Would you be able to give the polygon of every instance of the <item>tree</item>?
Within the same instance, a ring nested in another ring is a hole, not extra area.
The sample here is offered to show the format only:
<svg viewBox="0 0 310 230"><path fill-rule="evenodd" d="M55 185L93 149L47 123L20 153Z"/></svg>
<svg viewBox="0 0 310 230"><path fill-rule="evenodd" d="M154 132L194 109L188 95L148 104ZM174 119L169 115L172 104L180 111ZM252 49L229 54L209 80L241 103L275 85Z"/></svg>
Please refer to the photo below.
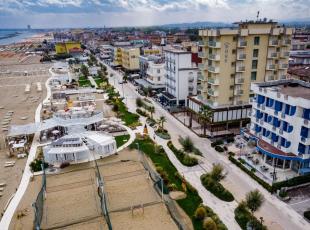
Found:
<svg viewBox="0 0 310 230"><path fill-rule="evenodd" d="M89 71L87 67L83 64L82 66L81 64L81 72L86 78L89 74Z"/></svg>
<svg viewBox="0 0 310 230"><path fill-rule="evenodd" d="M196 210L194 216L195 218L199 220L203 220L204 219L206 215L206 211L204 207L203 206L199 206Z"/></svg>
<svg viewBox="0 0 310 230"><path fill-rule="evenodd" d="M264 201L264 197L263 196L259 191L260 190L254 189L256 190L250 191L250 192L246 194L246 198L245 202L248 209L251 211L252 217L251 225L253 226L255 222L254 212L258 210L260 208Z"/></svg>
<svg viewBox="0 0 310 230"><path fill-rule="evenodd" d="M153 106L149 107L149 111L151 115L152 120L153 118L153 113L155 112L155 108L156 107Z"/></svg>
<svg viewBox="0 0 310 230"><path fill-rule="evenodd" d="M213 115L213 111L210 109L211 108L205 105L203 105L200 110L199 114L200 118L203 122L204 132L204 136L206 136L206 129L207 123L211 122Z"/></svg>
<svg viewBox="0 0 310 230"><path fill-rule="evenodd" d="M184 140L181 136L179 139L179 141L183 147L184 151L189 152L193 152L194 148L194 146L192 140L187 136Z"/></svg>
<svg viewBox="0 0 310 230"><path fill-rule="evenodd" d="M158 121L160 125L160 128L163 129L164 129L164 123L166 122L166 118L163 116L161 116Z"/></svg>
<svg viewBox="0 0 310 230"><path fill-rule="evenodd" d="M210 175L210 177L214 180L218 182L222 179L224 178L223 171L223 166L220 164L214 164L212 170L209 175Z"/></svg>
<svg viewBox="0 0 310 230"><path fill-rule="evenodd" d="M142 107L143 105L142 99L139 97L137 98L136 99L136 103L137 107Z"/></svg>
<svg viewBox="0 0 310 230"><path fill-rule="evenodd" d="M218 229L216 224L214 220L210 217L207 217L203 222L203 229L208 230L216 230Z"/></svg>
<svg viewBox="0 0 310 230"><path fill-rule="evenodd" d="M259 191L260 190L256 189L246 194L246 204L249 209L253 215L255 211L256 211L260 208L264 201L264 197L263 196Z"/></svg>

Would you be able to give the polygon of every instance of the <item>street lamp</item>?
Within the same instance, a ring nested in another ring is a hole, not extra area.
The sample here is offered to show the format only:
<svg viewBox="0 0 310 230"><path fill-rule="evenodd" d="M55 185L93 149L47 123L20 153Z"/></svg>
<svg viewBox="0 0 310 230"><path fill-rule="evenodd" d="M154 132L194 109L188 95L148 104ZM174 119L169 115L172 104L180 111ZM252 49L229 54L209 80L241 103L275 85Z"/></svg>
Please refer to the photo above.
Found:
<svg viewBox="0 0 310 230"><path fill-rule="evenodd" d="M263 229L263 221L264 223L263 217L260 217L261 230Z"/></svg>

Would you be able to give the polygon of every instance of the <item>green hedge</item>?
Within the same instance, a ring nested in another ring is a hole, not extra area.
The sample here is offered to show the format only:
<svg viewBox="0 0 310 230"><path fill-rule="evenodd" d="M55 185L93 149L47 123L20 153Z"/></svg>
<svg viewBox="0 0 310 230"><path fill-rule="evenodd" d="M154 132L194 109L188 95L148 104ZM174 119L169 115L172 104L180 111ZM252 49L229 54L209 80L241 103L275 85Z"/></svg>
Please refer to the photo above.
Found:
<svg viewBox="0 0 310 230"><path fill-rule="evenodd" d="M220 199L227 202L230 202L234 200L234 196L227 190L225 189L223 185L213 179L207 174L203 174L200 178L202 183L204 187L214 195Z"/></svg>
<svg viewBox="0 0 310 230"><path fill-rule="evenodd" d="M256 176L254 172L252 172L246 168L243 164L233 157L234 156L229 155L229 157L228 157L231 162L238 166L241 170L245 172L251 177L255 180L267 190L270 192L273 192L273 190L272 186L271 186L266 182L262 179L257 176Z"/></svg>
<svg viewBox="0 0 310 230"><path fill-rule="evenodd" d="M148 115L146 112L138 108L137 110L136 108L136 112L142 116L147 117Z"/></svg>
<svg viewBox="0 0 310 230"><path fill-rule="evenodd" d="M296 186L301 184L308 183L310 182L310 174L302 176L298 176L285 181L279 182L274 183L273 186L274 191L275 191L283 187L289 187Z"/></svg>
<svg viewBox="0 0 310 230"><path fill-rule="evenodd" d="M213 148L218 152L224 152L224 148L222 148L222 147L218 145Z"/></svg>
<svg viewBox="0 0 310 230"><path fill-rule="evenodd" d="M175 155L182 164L189 167L194 166L198 164L198 160L195 158L190 156L182 151L177 149L172 143L170 140L167 144L170 149Z"/></svg>

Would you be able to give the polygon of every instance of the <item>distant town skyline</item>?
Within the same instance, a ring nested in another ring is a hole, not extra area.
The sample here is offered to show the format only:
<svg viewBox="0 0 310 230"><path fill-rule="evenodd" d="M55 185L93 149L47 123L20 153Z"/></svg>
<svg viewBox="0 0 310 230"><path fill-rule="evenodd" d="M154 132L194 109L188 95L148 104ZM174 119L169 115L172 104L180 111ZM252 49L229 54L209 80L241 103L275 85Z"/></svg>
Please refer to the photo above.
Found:
<svg viewBox="0 0 310 230"><path fill-rule="evenodd" d="M265 18L276 20L285 20L310 18L310 0L208 0L25 0L21 1L15 0L0 0L0 28L26 28L28 24L35 28L89 27L120 26L147 26L174 23L194 22L199 21L231 22L248 19L256 19L257 11L260 11L260 18Z"/></svg>

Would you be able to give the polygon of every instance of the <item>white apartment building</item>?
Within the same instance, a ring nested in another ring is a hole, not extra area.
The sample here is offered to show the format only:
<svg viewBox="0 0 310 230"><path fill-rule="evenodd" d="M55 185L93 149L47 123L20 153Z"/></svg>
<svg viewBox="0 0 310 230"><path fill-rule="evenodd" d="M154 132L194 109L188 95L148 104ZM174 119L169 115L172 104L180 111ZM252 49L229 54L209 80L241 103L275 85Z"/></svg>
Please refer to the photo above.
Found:
<svg viewBox="0 0 310 230"><path fill-rule="evenodd" d="M164 51L165 55L166 80L165 78L166 90L162 94L160 99L162 104L172 107L179 106L177 107L187 106L187 100L188 96L192 96L197 94L197 75L199 70L196 64L192 63L192 56L191 52L186 51L179 49L170 49Z"/></svg>
<svg viewBox="0 0 310 230"><path fill-rule="evenodd" d="M165 83L165 76L166 72L165 67L165 63L156 63L152 61L150 61L148 67L146 75L146 79L150 84L155 85L164 85Z"/></svg>
<svg viewBox="0 0 310 230"><path fill-rule="evenodd" d="M253 110L251 116L250 135L257 143L257 149L263 156L264 162L281 169L286 170L290 169L302 175L310 173L310 84L299 80L281 80L277 81L260 83L252 83L251 88L256 96L252 103Z"/></svg>

